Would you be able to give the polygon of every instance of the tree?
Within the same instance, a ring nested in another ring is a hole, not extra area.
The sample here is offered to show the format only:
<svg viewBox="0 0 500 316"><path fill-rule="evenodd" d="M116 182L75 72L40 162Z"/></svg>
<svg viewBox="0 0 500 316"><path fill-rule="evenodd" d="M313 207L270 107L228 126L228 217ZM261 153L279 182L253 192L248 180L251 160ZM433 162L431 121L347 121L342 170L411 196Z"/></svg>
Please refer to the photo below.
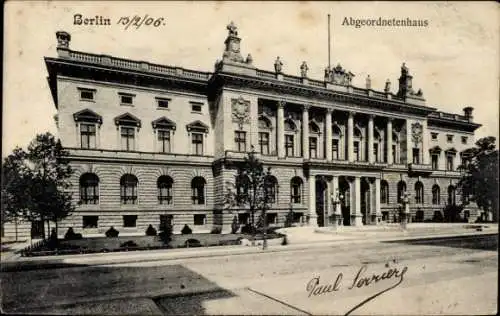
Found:
<svg viewBox="0 0 500 316"><path fill-rule="evenodd" d="M493 212L496 221L498 221L498 192L499 188L498 167L498 151L495 147L495 137L490 136L479 139L475 144L477 146L466 150L462 153L463 159L463 164L458 167L463 173L462 177L457 185L465 198L464 201L468 201L468 197L470 197L470 201L474 201L486 214Z"/></svg>
<svg viewBox="0 0 500 316"><path fill-rule="evenodd" d="M2 199L2 203L9 215L20 216L29 221L33 221L39 219L47 223L48 231L50 231L50 220L56 223L56 234L58 229L58 222L69 215L74 208L71 202L71 193L68 191L71 185L69 180L73 172L69 165L68 152L64 150L59 140L49 133L37 135L33 141L29 144L27 152L17 147L4 161L2 168L4 179L2 183L2 191L7 197ZM45 239L45 229L42 235Z"/></svg>
<svg viewBox="0 0 500 316"><path fill-rule="evenodd" d="M261 161L256 156L256 154L252 146L252 151L247 153L247 155L244 159L243 163L237 165L237 172L234 183L227 183L227 190L225 198L225 203L228 208L242 208L246 209L250 216L250 227L252 238L252 244L254 244L256 228L255 213L260 212L261 223L264 227L264 234L266 231L266 211L268 210L274 194L273 189L274 184L271 180L270 167L266 171Z"/></svg>

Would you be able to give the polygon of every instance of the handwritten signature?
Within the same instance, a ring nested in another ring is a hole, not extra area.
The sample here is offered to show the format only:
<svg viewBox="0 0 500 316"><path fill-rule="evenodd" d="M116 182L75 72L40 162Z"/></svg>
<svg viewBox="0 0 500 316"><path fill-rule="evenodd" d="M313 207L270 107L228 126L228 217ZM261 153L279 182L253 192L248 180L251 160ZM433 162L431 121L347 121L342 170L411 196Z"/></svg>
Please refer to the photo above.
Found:
<svg viewBox="0 0 500 316"><path fill-rule="evenodd" d="M382 294L396 287L402 283L405 275L408 270L407 266L403 267L401 270L396 267L390 267L387 263L386 267L389 269L381 273L372 273L371 275L366 273L368 267L365 265L361 266L353 280L347 284L349 285L346 290L351 290L370 286L381 281L393 279L398 280L396 283L385 289L369 297L362 302L358 304L345 314L348 315L358 308ZM340 291L343 285L344 274L341 271L337 276L334 282L324 283L320 283L320 277L314 277L307 283L306 290L308 293L308 297L315 296L319 296L330 293Z"/></svg>

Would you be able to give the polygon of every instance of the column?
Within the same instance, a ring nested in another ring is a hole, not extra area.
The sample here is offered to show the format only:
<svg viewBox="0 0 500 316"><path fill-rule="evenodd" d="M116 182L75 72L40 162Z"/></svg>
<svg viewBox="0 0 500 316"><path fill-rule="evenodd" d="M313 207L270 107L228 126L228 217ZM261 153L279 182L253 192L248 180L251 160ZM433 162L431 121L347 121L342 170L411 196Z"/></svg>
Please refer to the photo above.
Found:
<svg viewBox="0 0 500 316"><path fill-rule="evenodd" d="M422 151L422 163L425 164L430 164L430 155L428 145L429 147L429 134L427 128L427 120L426 120L422 122L422 147L421 145Z"/></svg>
<svg viewBox="0 0 500 316"><path fill-rule="evenodd" d="M350 111L349 113L348 120L347 129L348 127L347 134L347 160L352 162L354 160L353 143L353 128L354 112Z"/></svg>
<svg viewBox="0 0 500 316"><path fill-rule="evenodd" d="M316 196L315 187L316 185L315 180L315 176L311 175L309 177L309 221L308 225L310 226L317 227L317 218L315 200L316 202Z"/></svg>
<svg viewBox="0 0 500 316"><path fill-rule="evenodd" d="M360 208L361 204L360 177L355 175L353 183L352 181L350 185L351 195L351 226L361 226L363 225L362 220L362 216Z"/></svg>
<svg viewBox="0 0 500 316"><path fill-rule="evenodd" d="M331 161L332 159L332 109L327 109L325 119L325 125L326 129L325 134L325 154L327 161Z"/></svg>
<svg viewBox="0 0 500 316"><path fill-rule="evenodd" d="M406 149L405 147L406 153L406 164L413 163L412 143L411 121L408 120L407 119L405 124L406 126Z"/></svg>
<svg viewBox="0 0 500 316"><path fill-rule="evenodd" d="M374 163L375 159L373 150L374 136L374 130L373 132L374 124L374 117L373 115L369 115L368 126L368 162L370 163Z"/></svg>
<svg viewBox="0 0 500 316"><path fill-rule="evenodd" d="M390 165L394 163L393 158L392 145L392 123L393 119L392 118L388 118L387 125L387 163Z"/></svg>
<svg viewBox="0 0 500 316"><path fill-rule="evenodd" d="M302 150L303 158L305 159L309 159L309 111L308 113L310 106L308 105L304 105L303 109L302 124L302 138L303 136L302 143Z"/></svg>
<svg viewBox="0 0 500 316"><path fill-rule="evenodd" d="M284 149L284 107L285 103L284 101L280 101L278 102L277 115L277 148L278 158L284 158L285 154Z"/></svg>
<svg viewBox="0 0 500 316"><path fill-rule="evenodd" d="M382 217L380 205L380 178L375 178L375 216L376 214L375 224L381 223L380 222Z"/></svg>

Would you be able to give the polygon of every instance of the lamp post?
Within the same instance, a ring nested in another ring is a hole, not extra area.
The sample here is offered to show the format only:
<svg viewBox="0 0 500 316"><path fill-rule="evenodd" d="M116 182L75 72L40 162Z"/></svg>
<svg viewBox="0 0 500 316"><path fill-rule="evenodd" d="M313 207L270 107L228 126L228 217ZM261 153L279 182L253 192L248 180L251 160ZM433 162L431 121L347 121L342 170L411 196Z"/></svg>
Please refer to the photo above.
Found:
<svg viewBox="0 0 500 316"><path fill-rule="evenodd" d="M332 217L332 226L334 230L337 230L338 226L341 226L341 218L342 220L341 208L340 204L343 197L340 193L338 187L335 194L332 193L331 198L333 208Z"/></svg>
<svg viewBox="0 0 500 316"><path fill-rule="evenodd" d="M403 194L402 198L401 196L401 201L403 208L402 217L400 222L401 226L402 229L405 230L407 229L407 223L409 216L410 212L409 205L409 198L407 193L406 190Z"/></svg>

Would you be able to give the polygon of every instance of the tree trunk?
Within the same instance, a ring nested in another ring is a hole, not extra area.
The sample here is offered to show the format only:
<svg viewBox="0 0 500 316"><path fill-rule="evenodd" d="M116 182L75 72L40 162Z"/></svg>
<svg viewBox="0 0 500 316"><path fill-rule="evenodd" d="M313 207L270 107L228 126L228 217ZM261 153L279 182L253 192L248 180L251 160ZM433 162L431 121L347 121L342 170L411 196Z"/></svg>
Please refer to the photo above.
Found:
<svg viewBox="0 0 500 316"><path fill-rule="evenodd" d="M16 214L14 219L15 221L15 240L17 243L18 239L18 225L17 214Z"/></svg>

